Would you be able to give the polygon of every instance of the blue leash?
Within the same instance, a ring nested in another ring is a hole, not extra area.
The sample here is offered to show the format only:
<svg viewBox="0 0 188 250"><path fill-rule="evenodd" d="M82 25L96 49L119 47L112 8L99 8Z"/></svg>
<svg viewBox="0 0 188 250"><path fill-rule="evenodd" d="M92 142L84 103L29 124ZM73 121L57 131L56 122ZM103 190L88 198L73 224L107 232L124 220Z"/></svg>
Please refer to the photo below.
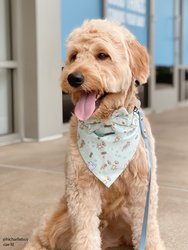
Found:
<svg viewBox="0 0 188 250"><path fill-rule="evenodd" d="M140 127L142 136L144 140L146 149L148 155L149 161L149 178L148 189L146 198L144 214L142 228L141 236L140 241L139 250L143 250L145 249L147 234L147 228L149 211L150 193L151 182L152 166L152 155L150 146L148 136L146 131L143 117L143 113L141 109L138 110L136 107L135 111L138 113L139 117Z"/></svg>

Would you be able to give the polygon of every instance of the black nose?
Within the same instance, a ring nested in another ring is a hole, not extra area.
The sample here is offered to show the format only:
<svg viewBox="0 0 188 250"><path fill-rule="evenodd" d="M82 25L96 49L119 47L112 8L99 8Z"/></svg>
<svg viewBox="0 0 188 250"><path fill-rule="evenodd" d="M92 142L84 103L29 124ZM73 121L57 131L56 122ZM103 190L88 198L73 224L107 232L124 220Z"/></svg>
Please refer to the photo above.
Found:
<svg viewBox="0 0 188 250"><path fill-rule="evenodd" d="M69 74L67 79L70 85L76 88L83 84L84 80L84 76L80 73L79 72L76 72Z"/></svg>

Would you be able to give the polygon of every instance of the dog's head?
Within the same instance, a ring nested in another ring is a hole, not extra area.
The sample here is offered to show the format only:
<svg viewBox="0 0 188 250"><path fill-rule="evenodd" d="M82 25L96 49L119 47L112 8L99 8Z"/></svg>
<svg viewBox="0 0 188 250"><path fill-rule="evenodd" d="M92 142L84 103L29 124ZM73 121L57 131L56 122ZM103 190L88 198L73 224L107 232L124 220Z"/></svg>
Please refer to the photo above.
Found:
<svg viewBox="0 0 188 250"><path fill-rule="evenodd" d="M149 73L149 61L146 49L141 45L127 29L115 23L104 20L92 20L84 23L81 27L74 30L70 35L67 44L67 57L62 75L62 85L63 91L71 94L75 107L75 113L79 120L85 120L91 117L96 118L104 118L111 114L116 109L125 105L127 99L132 102L132 97L135 93L135 82L136 80L142 83L146 83Z"/></svg>

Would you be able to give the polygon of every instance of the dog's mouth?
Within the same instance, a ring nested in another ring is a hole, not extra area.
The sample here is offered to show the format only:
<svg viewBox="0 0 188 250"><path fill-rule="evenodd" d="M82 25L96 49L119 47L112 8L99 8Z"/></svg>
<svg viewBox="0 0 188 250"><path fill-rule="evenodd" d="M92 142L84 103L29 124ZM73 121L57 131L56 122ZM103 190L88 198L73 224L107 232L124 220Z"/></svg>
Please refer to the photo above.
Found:
<svg viewBox="0 0 188 250"><path fill-rule="evenodd" d="M106 92L102 94L97 94L97 93L93 91L94 92L86 92L82 91L81 94L79 101L76 103L75 108L75 114L78 119L82 121L84 121L90 118L93 113L98 109L103 99L107 94Z"/></svg>

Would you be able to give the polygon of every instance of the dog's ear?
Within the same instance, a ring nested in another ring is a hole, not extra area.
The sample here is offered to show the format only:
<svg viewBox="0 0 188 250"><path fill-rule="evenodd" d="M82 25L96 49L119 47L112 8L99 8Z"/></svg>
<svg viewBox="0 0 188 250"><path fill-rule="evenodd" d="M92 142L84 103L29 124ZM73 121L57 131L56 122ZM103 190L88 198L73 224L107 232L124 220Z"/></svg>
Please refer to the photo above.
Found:
<svg viewBox="0 0 188 250"><path fill-rule="evenodd" d="M145 47L140 44L137 40L133 39L132 40L128 42L128 48L130 60L130 66L134 79L138 81L141 85L142 84L146 83L149 76L149 56L147 51Z"/></svg>

